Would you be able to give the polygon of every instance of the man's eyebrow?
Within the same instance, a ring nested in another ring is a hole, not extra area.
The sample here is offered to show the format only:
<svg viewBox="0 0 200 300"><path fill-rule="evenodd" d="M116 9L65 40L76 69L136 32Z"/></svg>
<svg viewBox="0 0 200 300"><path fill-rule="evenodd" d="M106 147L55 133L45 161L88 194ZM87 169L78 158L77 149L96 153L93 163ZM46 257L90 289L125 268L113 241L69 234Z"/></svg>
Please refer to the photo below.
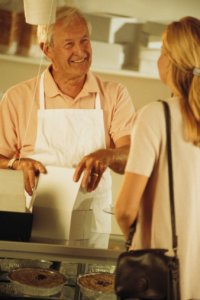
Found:
<svg viewBox="0 0 200 300"><path fill-rule="evenodd" d="M68 41L73 41L73 38L67 38L63 40L67 42ZM85 38L85 37L89 38L89 35L87 34L84 35L80 38Z"/></svg>
<svg viewBox="0 0 200 300"><path fill-rule="evenodd" d="M72 41L74 39L64 39L64 41Z"/></svg>

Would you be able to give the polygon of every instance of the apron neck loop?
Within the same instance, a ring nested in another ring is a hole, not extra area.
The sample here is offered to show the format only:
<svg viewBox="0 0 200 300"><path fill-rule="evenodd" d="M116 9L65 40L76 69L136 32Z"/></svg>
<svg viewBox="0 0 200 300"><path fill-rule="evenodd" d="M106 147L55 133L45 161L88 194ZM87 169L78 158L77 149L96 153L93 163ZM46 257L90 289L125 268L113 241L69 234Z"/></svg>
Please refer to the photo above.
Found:
<svg viewBox="0 0 200 300"><path fill-rule="evenodd" d="M44 89L44 71L41 75L40 80L40 85L39 98L40 106L40 110L44 110L45 108L45 104ZM95 109L100 110L101 110L101 103L99 93L96 94L95 105Z"/></svg>
<svg viewBox="0 0 200 300"><path fill-rule="evenodd" d="M101 110L101 105L99 93L96 94L96 97L95 101L96 99L95 104L95 109L100 110Z"/></svg>
<svg viewBox="0 0 200 300"><path fill-rule="evenodd" d="M39 98L40 106L40 110L44 110L45 109L45 105L44 90L44 71L41 75L40 80L40 85Z"/></svg>

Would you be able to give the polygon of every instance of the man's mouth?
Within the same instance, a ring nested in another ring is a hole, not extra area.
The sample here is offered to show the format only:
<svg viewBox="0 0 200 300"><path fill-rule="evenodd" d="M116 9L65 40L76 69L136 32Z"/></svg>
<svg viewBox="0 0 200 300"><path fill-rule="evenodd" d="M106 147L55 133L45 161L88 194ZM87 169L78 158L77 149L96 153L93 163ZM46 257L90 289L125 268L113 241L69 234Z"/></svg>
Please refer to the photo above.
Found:
<svg viewBox="0 0 200 300"><path fill-rule="evenodd" d="M85 58L78 59L74 60L76 59L70 61L73 63L82 63L86 61L87 60L86 56Z"/></svg>

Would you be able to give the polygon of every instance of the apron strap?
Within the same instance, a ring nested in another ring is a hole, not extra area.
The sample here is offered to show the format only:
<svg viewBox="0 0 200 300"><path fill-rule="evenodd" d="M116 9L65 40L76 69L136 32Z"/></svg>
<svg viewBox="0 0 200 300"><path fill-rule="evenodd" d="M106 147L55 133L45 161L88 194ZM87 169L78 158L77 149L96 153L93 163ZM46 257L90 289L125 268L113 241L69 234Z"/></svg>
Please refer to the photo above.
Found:
<svg viewBox="0 0 200 300"><path fill-rule="evenodd" d="M96 96L95 102L96 100L95 105L95 109L97 110L101 110L101 103L99 93L97 93Z"/></svg>
<svg viewBox="0 0 200 300"><path fill-rule="evenodd" d="M39 96L40 110L44 110L45 109L45 105L44 92L44 71L41 75L40 80L40 85Z"/></svg>

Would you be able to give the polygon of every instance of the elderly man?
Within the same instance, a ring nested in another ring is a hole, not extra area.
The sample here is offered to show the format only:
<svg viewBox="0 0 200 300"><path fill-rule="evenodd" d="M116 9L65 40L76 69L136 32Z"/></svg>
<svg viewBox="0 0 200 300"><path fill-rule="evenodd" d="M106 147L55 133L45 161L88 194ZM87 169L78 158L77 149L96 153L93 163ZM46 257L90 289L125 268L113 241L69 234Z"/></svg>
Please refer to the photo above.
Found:
<svg viewBox="0 0 200 300"><path fill-rule="evenodd" d="M78 181L82 175L81 187L76 204L83 201L89 197L91 205L89 209L93 211L93 221L90 229L92 233L108 233L111 225L102 209L111 203L111 180L109 168L119 173L123 173L128 155L130 142L130 134L134 112L132 102L125 87L121 83L107 82L103 81L98 77L89 71L92 59L92 52L90 40L90 34L87 22L79 10L71 7L62 7L57 10L56 21L54 25L38 25L38 35L40 46L46 57L50 60L51 64L40 76L21 83L9 89L5 94L0 107L0 168L18 170L23 170L24 174L25 188L28 194L32 195L38 173L46 173L46 165L65 167L75 167L74 181Z"/></svg>

